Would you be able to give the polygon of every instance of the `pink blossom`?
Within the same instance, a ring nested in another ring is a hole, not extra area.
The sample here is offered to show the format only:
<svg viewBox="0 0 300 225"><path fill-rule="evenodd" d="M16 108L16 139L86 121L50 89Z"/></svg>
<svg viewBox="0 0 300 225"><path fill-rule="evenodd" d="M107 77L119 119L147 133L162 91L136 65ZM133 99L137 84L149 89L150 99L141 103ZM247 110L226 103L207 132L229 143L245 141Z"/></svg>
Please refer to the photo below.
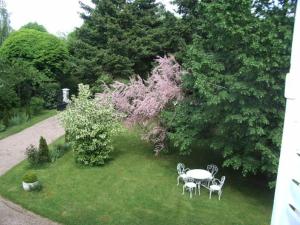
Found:
<svg viewBox="0 0 300 225"><path fill-rule="evenodd" d="M110 101L115 107L119 111L126 114L125 122L128 124L137 124L147 125L149 121L153 121L168 104L173 101L177 101L182 99L181 79L182 73L181 68L173 56L169 57L165 56L163 57L159 57L155 60L158 64L153 70L147 80L143 80L140 76L135 76L131 77L129 83L126 84L116 81L110 87L106 87L105 93L100 93L95 96L99 99L100 104L105 104ZM160 126L156 126L145 134L146 139L154 143L155 147L155 152L157 153L164 148L164 141L166 137L166 130Z"/></svg>

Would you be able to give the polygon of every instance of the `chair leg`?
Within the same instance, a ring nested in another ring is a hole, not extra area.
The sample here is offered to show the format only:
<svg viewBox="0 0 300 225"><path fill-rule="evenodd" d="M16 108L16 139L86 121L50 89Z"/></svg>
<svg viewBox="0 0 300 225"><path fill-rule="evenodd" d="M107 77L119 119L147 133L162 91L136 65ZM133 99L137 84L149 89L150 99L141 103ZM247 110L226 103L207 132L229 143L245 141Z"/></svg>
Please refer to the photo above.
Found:
<svg viewBox="0 0 300 225"><path fill-rule="evenodd" d="M182 195L184 195L185 186L183 186L183 190Z"/></svg>
<svg viewBox="0 0 300 225"><path fill-rule="evenodd" d="M179 185L179 181L180 177L179 175L177 178L177 187Z"/></svg>
<svg viewBox="0 0 300 225"><path fill-rule="evenodd" d="M211 195L212 191L210 189L209 199L211 199Z"/></svg>
<svg viewBox="0 0 300 225"><path fill-rule="evenodd" d="M192 198L192 189L190 189L190 198Z"/></svg>
<svg viewBox="0 0 300 225"><path fill-rule="evenodd" d="M220 191L218 192L219 200L220 200L222 192Z"/></svg>

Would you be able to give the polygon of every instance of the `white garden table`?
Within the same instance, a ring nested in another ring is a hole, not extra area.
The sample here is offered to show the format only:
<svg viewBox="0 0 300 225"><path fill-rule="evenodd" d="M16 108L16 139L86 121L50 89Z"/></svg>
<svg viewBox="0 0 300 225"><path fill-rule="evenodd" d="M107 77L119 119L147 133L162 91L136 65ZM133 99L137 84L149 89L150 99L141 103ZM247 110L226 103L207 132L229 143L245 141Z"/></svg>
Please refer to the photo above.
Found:
<svg viewBox="0 0 300 225"><path fill-rule="evenodd" d="M201 181L206 180L210 180L212 179L212 175L209 171L202 169L193 169L186 172L186 174L187 176L192 178L196 180L197 185L199 189L199 196L200 194L200 189ZM207 188L209 188L204 185L202 185L203 187Z"/></svg>

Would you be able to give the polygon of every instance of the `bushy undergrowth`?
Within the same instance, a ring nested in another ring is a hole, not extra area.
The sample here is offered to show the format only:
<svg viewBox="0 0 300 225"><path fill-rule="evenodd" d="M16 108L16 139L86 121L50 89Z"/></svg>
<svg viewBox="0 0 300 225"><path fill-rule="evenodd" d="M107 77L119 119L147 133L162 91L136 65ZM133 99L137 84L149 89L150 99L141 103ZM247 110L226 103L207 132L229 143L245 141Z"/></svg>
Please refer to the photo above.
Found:
<svg viewBox="0 0 300 225"><path fill-rule="evenodd" d="M9 126L16 126L26 122L26 120L27 122L29 118L28 117L26 114L27 113L21 112L19 113L17 113L12 116L9 121Z"/></svg>
<svg viewBox="0 0 300 225"><path fill-rule="evenodd" d="M44 107L45 102L42 98L38 97L34 97L32 98L31 99L30 104L30 108L33 115L37 115L39 113L43 110L43 105Z"/></svg>
<svg viewBox="0 0 300 225"><path fill-rule="evenodd" d="M55 162L55 161L63 156L70 148L70 144L66 143L62 144L58 144L54 145L50 152L50 154L51 162Z"/></svg>

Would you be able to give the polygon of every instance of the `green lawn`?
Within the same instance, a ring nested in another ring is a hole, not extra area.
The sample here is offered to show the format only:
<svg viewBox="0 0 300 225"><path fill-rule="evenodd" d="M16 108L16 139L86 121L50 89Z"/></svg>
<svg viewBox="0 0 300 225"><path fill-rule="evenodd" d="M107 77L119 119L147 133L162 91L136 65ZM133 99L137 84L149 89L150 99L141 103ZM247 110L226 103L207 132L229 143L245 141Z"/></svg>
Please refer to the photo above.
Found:
<svg viewBox="0 0 300 225"><path fill-rule="evenodd" d="M34 116L28 121L19 125L8 127L4 132L0 132L0 140L7 137L11 135L19 132L39 122L57 114L57 111L55 110L44 110L39 114L35 116Z"/></svg>
<svg viewBox="0 0 300 225"><path fill-rule="evenodd" d="M129 132L115 139L115 151L112 160L102 167L94 168L83 167L75 164L70 152L54 163L35 170L44 186L42 192L24 192L21 187L21 180L24 173L31 168L25 160L0 178L0 194L32 211L56 221L66 224L75 225L94 225L98 224L133 225L169 225L268 225L270 220L273 195L270 190L264 188L257 182L249 182L232 171L221 168L217 176L225 175L227 176L221 201L217 200L217 194L209 201L208 196L208 191L202 188L201 196L197 196L190 199L188 194L182 195L182 185L176 186L176 163L181 161L191 168L202 168L219 157L206 151L197 151L190 157L184 158L174 155L162 155L155 157L151 150L151 146L141 141L135 133Z"/></svg>

